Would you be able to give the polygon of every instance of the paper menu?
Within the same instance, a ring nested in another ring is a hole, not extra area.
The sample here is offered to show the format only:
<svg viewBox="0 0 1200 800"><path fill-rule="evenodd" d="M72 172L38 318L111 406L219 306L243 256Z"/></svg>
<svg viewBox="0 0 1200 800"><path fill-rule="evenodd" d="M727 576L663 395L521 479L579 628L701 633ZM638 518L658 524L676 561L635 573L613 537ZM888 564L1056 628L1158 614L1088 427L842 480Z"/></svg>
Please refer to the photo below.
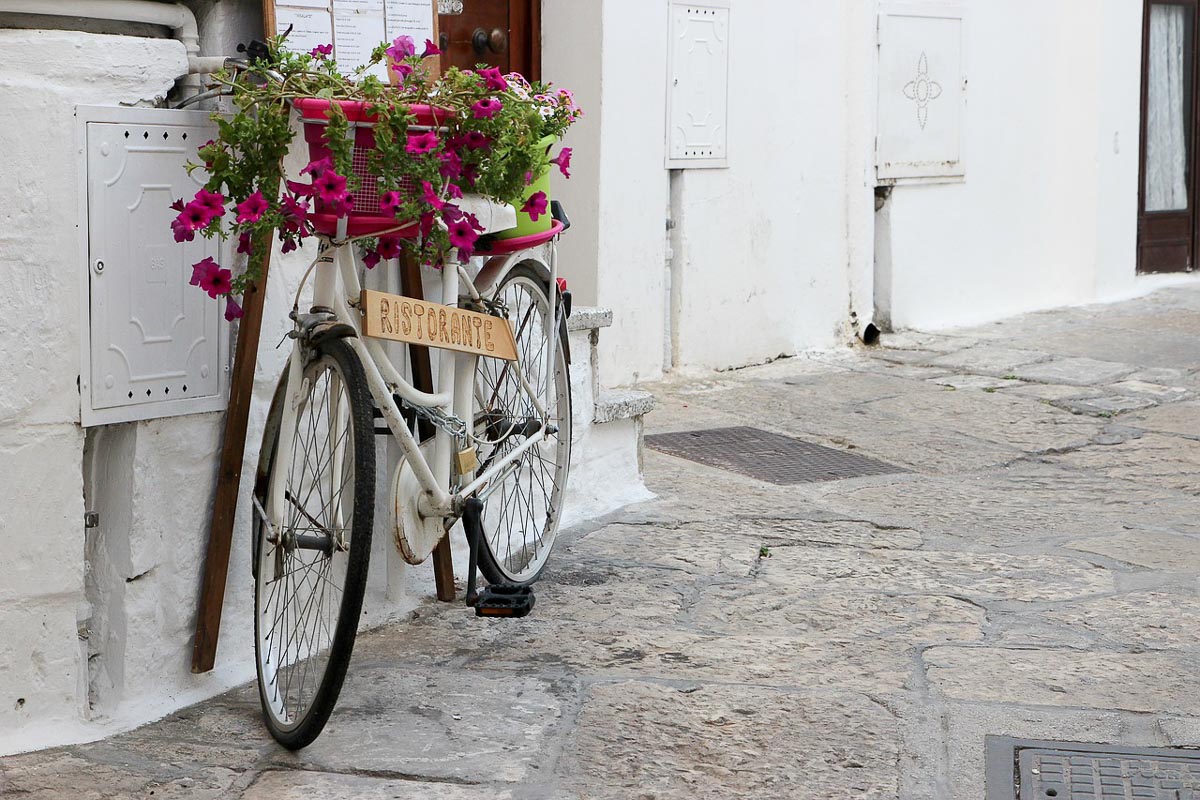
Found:
<svg viewBox="0 0 1200 800"><path fill-rule="evenodd" d="M334 56L342 73L349 73L369 61L372 50L386 39L383 0L333 0L334 46ZM386 81L387 73L385 64L378 64L368 72Z"/></svg>
<svg viewBox="0 0 1200 800"><path fill-rule="evenodd" d="M419 53L426 39L435 39L433 0L286 0L276 6L276 33L281 34L293 26L287 41L288 49L299 52L308 52L318 45L334 44L334 57L344 72L352 71L369 59L371 51L382 42L389 42L402 35L411 36ZM373 73L386 80L386 70L381 64Z"/></svg>
<svg viewBox="0 0 1200 800"><path fill-rule="evenodd" d="M327 6L321 8L310 6L306 7L281 5L276 7L276 24L277 34L284 34L291 26L291 31L286 42L288 49L300 52L308 52L318 45L327 45L334 42L332 19Z"/></svg>
<svg viewBox="0 0 1200 800"><path fill-rule="evenodd" d="M386 22L388 39L393 40L403 34L412 37L419 53L426 39L434 40L433 4L428 0L386 0Z"/></svg>

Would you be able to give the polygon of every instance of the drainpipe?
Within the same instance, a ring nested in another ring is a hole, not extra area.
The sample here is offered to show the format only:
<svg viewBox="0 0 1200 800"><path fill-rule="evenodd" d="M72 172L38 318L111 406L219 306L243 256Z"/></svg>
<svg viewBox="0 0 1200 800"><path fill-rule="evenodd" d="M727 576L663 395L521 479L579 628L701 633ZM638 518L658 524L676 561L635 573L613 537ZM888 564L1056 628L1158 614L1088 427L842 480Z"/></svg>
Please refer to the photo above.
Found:
<svg viewBox="0 0 1200 800"><path fill-rule="evenodd" d="M173 37L183 43L189 60L189 74L183 77L184 94L200 90L200 80L195 73L209 71L207 60L200 60L199 32L194 14L185 5L154 2L150 0L57 0L53 4L42 0L0 0L0 13L89 18L161 25L171 29Z"/></svg>

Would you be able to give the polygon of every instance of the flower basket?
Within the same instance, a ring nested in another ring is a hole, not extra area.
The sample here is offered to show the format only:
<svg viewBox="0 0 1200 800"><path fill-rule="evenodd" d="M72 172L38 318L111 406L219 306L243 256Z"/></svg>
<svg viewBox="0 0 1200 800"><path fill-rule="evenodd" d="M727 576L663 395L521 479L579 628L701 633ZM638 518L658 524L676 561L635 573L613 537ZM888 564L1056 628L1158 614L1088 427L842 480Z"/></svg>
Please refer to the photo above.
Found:
<svg viewBox="0 0 1200 800"><path fill-rule="evenodd" d="M546 164L535 179L528 187L522 199L523 203L538 192L542 192L546 197L547 213L539 214L536 222L528 212L521 210L521 205L517 205L517 227L496 233L496 239L510 239L531 237L551 230L553 222L552 216L549 212L550 190L550 164ZM539 141L539 146L544 152L548 152L556 140L555 136L547 136Z"/></svg>
<svg viewBox="0 0 1200 800"><path fill-rule="evenodd" d="M353 171L359 182L359 188L351 194L352 208L348 216L348 235L353 236L367 236L387 231L392 235L404 238L414 238L418 232L416 221L396 232L397 220L380 214L378 176L369 169L369 155L375 148L374 124L376 119L370 110L370 104L364 101L330 100L319 98L300 98L292 101L299 114L311 162L332 157L326 134L331 107L335 102L340 107L354 133ZM409 130L425 130L438 128L453 116L453 112L425 105L412 105L409 110L416 116L416 122ZM314 230L327 235L335 235L338 217L318 201L315 213L308 216ZM401 192L414 194L418 191L411 181L406 180L396 187Z"/></svg>

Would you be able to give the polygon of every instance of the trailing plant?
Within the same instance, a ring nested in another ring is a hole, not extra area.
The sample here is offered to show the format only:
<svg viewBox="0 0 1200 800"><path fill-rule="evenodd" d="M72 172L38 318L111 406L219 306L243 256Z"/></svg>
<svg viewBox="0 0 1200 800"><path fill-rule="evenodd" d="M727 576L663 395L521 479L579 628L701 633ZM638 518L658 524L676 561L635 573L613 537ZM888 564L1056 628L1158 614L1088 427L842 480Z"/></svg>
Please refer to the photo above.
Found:
<svg viewBox="0 0 1200 800"><path fill-rule="evenodd" d="M518 206L535 220L548 209L544 191L525 197L530 184L554 163L569 178L571 150L565 147L552 159L542 142L548 136L559 138L582 114L570 91L483 66L471 71L451 68L436 80L430 76L424 60L441 53L430 40L419 54L409 36L376 47L369 62L344 75L330 57L332 45L317 46L309 53L288 52L282 37L270 41L266 57L255 60L249 69L218 73L213 79L231 93L234 111L229 117L215 114L219 136L198 149L200 164L188 164L189 172L203 167L208 179L192 200L177 199L172 227L177 242L192 241L196 234L237 240L237 252L248 255L246 271L236 276L209 257L195 264L191 281L213 297L227 296L226 319L241 317L242 310L235 298L260 279L272 236L278 236L284 252L296 249L313 231L313 214L350 215L354 193L363 189L352 167L353 146L347 114L337 102L330 102L325 138L330 155L307 164L299 181L286 179L282 163L295 139L292 103L301 98L358 102L373 119L375 147L368 157L368 170L378 181L379 209L368 213L395 220L398 233L362 239L364 262L369 268L408 249L426 263L441 267L453 250L463 263L471 256L484 227L455 201L470 193ZM433 107L438 124L430 130L411 129L422 106ZM385 83L370 72L385 62L395 81Z"/></svg>

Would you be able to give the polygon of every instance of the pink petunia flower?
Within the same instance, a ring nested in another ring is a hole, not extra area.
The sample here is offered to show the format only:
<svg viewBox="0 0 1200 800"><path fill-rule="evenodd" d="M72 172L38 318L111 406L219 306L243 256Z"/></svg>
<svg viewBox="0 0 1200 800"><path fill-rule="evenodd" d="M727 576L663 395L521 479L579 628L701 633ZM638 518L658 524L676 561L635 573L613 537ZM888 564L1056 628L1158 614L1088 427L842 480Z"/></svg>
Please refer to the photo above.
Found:
<svg viewBox="0 0 1200 800"><path fill-rule="evenodd" d="M193 202L207 211L209 219L218 218L225 214L225 197L219 193L209 192L202 188L196 194Z"/></svg>
<svg viewBox="0 0 1200 800"><path fill-rule="evenodd" d="M260 191L256 191L241 203L237 204L236 209L238 213L236 219L237 224L257 222L268 209L268 203Z"/></svg>
<svg viewBox="0 0 1200 800"><path fill-rule="evenodd" d="M426 38L424 50L421 55L421 58L427 58L432 56L441 55L443 51L430 40Z"/></svg>
<svg viewBox="0 0 1200 800"><path fill-rule="evenodd" d="M332 55L333 51L333 44L316 45L310 52L310 55L314 57L322 60Z"/></svg>
<svg viewBox="0 0 1200 800"><path fill-rule="evenodd" d="M462 189L457 185L449 182L446 186L446 192L447 196L453 199L461 199L463 195Z"/></svg>
<svg viewBox="0 0 1200 800"><path fill-rule="evenodd" d="M550 160L550 163L558 166L563 176L569 179L571 175L569 171L573 150L569 147L564 147L556 158Z"/></svg>
<svg viewBox="0 0 1200 800"><path fill-rule="evenodd" d="M400 77L402 82L404 82L414 73L415 69L412 65L402 62L398 62L391 65L391 69L397 73Z"/></svg>
<svg viewBox="0 0 1200 800"><path fill-rule="evenodd" d="M332 170L325 170L319 177L315 179L313 185L319 198L326 203L335 204L347 197L347 181L345 177L338 174Z"/></svg>
<svg viewBox="0 0 1200 800"><path fill-rule="evenodd" d="M440 198L430 182L426 181L421 181L422 191L422 199L429 205L436 210L442 210L446 203Z"/></svg>
<svg viewBox="0 0 1200 800"><path fill-rule="evenodd" d="M380 212L390 216L396 215L403 202L400 192L394 190L385 192L379 197Z"/></svg>
<svg viewBox="0 0 1200 800"><path fill-rule="evenodd" d="M321 159L312 161L300 170L301 174L307 174L315 178L319 177L327 171L333 170L334 166L330 157L326 157Z"/></svg>
<svg viewBox="0 0 1200 800"><path fill-rule="evenodd" d="M436 150L439 145L439 139L437 133L431 130L423 133L415 134L409 133L407 143L406 152L410 154L424 154Z"/></svg>
<svg viewBox="0 0 1200 800"><path fill-rule="evenodd" d="M171 227L173 231L174 239L177 243L187 241L193 241L195 237L194 227L190 224L181 215L171 222Z"/></svg>
<svg viewBox="0 0 1200 800"><path fill-rule="evenodd" d="M379 237L377 251L381 258L389 260L397 258L401 255L401 246L399 237L393 236Z"/></svg>
<svg viewBox="0 0 1200 800"><path fill-rule="evenodd" d="M451 245L462 251L473 252L474 246L478 238L478 234L465 216L456 221L448 223L448 235Z"/></svg>
<svg viewBox="0 0 1200 800"><path fill-rule="evenodd" d="M226 305L224 315L226 321L231 322L236 319L242 318L244 314L242 307L231 297L226 298Z"/></svg>
<svg viewBox="0 0 1200 800"><path fill-rule="evenodd" d="M189 284L198 286L203 290L207 292L211 298L215 298L219 295L228 293L232 286L231 281L232 273L227 269L222 268L211 257L207 257L193 265L193 274Z"/></svg>
<svg viewBox="0 0 1200 800"><path fill-rule="evenodd" d="M502 74L499 68L493 67L483 69L478 72L479 76L483 79L487 88L496 91L502 91L508 88L508 83Z"/></svg>
<svg viewBox="0 0 1200 800"><path fill-rule="evenodd" d="M308 203L290 196L283 196L280 209L284 219L284 230L293 233L297 233L303 236L308 235L307 220L309 208Z"/></svg>
<svg viewBox="0 0 1200 800"><path fill-rule="evenodd" d="M532 221L537 222L539 217L546 214L548 205L546 192L540 191L530 196L526 201L520 210L529 215Z"/></svg>
<svg viewBox="0 0 1200 800"><path fill-rule="evenodd" d="M475 118L480 119L490 119L503 109L503 104L498 98L492 97L485 97L477 102L471 107Z"/></svg>
<svg viewBox="0 0 1200 800"><path fill-rule="evenodd" d="M428 238L433 229L436 219L436 214L432 211L420 214L419 221L420 234L424 238Z"/></svg>
<svg viewBox="0 0 1200 800"><path fill-rule="evenodd" d="M286 180L286 186L289 191L298 196L309 197L314 194L314 187L310 184L306 184L290 180Z"/></svg>
<svg viewBox="0 0 1200 800"><path fill-rule="evenodd" d="M364 252L362 260L364 266L368 269L372 269L377 266L381 259L380 254L375 250L368 250Z"/></svg>
<svg viewBox="0 0 1200 800"><path fill-rule="evenodd" d="M245 232L240 235L236 252L240 254L250 254L252 251L252 236L249 232Z"/></svg>
<svg viewBox="0 0 1200 800"><path fill-rule="evenodd" d="M415 43L411 36L403 35L394 40L391 46L386 49L386 54L394 60L398 62L408 57L415 55Z"/></svg>
<svg viewBox="0 0 1200 800"><path fill-rule="evenodd" d="M461 176L463 171L463 163L460 155L453 150L447 150L439 156L442 163L439 171L442 176L449 179L455 179Z"/></svg>
<svg viewBox="0 0 1200 800"><path fill-rule="evenodd" d="M471 150L487 149L490 145L490 139L485 135L479 131L473 130L464 135L464 143L467 148Z"/></svg>

